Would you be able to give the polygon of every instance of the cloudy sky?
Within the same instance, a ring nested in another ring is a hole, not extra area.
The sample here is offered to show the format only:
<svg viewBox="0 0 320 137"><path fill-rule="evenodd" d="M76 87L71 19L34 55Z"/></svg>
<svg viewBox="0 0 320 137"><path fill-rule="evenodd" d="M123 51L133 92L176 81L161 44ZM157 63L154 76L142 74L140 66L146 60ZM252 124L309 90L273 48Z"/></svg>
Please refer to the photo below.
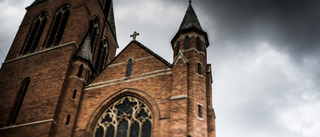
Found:
<svg viewBox="0 0 320 137"><path fill-rule="evenodd" d="M193 0L193 6L204 30L208 33L210 44L208 51L208 62L212 64L214 81L213 86L213 92L214 106L217 117L216 121L217 137L320 137L320 131L320 9L320 1L312 0ZM188 5L188 0L114 0L114 6L119 47L118 54L131 40L130 35L134 31L138 31L140 35L137 40L170 62L172 62L172 51L170 42L178 29ZM24 7L28 6L34 0L0 0L0 62L3 62L23 17L25 12Z"/></svg>

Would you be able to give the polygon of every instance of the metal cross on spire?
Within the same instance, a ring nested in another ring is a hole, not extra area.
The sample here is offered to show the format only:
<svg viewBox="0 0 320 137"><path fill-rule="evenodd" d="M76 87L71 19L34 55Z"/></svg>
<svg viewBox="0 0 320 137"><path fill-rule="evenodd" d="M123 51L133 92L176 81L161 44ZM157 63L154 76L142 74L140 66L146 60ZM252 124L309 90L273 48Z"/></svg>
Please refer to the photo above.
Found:
<svg viewBox="0 0 320 137"><path fill-rule="evenodd" d="M189 0L189 4L193 3L191 2L193 1Z"/></svg>
<svg viewBox="0 0 320 137"><path fill-rule="evenodd" d="M135 31L134 32L131 36L130 34L130 37L133 37L133 41L136 41L136 36L138 36L140 34Z"/></svg>

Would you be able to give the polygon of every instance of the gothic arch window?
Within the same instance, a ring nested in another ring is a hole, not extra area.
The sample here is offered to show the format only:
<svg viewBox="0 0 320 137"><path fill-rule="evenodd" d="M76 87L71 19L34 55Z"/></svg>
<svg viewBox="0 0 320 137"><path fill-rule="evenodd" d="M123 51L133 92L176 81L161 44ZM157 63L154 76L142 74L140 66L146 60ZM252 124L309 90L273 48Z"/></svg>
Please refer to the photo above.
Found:
<svg viewBox="0 0 320 137"><path fill-rule="evenodd" d="M36 49L41 36L44 28L47 21L47 16L48 16L47 12L43 12L45 13L41 13L34 21L28 35L26 39L26 41L23 48L21 52L22 55L27 54L29 52L34 52Z"/></svg>
<svg viewBox="0 0 320 137"><path fill-rule="evenodd" d="M131 57L128 61L126 75L126 77L130 77L132 68L132 59Z"/></svg>
<svg viewBox="0 0 320 137"><path fill-rule="evenodd" d="M27 91L30 83L30 78L25 78L22 82L16 99L15 104L12 110L11 114L11 118L9 122L9 125L13 125L15 124L19 114L21 107Z"/></svg>
<svg viewBox="0 0 320 137"><path fill-rule="evenodd" d="M59 45L61 41L65 27L67 23L70 12L70 5L65 5L56 12L51 28L47 39L46 46L46 47L50 47L54 45Z"/></svg>
<svg viewBox="0 0 320 137"><path fill-rule="evenodd" d="M98 73L102 71L102 70L105 66L108 55L108 48L107 39L104 37L102 37L100 44L98 53L96 66L97 72Z"/></svg>
<svg viewBox="0 0 320 137"><path fill-rule="evenodd" d="M190 40L189 36L186 36L185 39L185 47L184 45L185 49L189 49L190 47Z"/></svg>
<svg viewBox="0 0 320 137"><path fill-rule="evenodd" d="M99 33L99 28L98 19L95 15L92 20L90 22L89 31L91 39L91 48L93 52L94 50L94 46L95 48L96 43Z"/></svg>
<svg viewBox="0 0 320 137"><path fill-rule="evenodd" d="M196 41L197 46L197 50L200 51L201 51L201 42L200 37L197 37L197 43Z"/></svg>
<svg viewBox="0 0 320 137"><path fill-rule="evenodd" d="M130 96L125 96L115 102L108 107L102 114L98 120L94 130L94 137L151 137L152 121L152 112L145 103L138 99L134 97Z"/></svg>

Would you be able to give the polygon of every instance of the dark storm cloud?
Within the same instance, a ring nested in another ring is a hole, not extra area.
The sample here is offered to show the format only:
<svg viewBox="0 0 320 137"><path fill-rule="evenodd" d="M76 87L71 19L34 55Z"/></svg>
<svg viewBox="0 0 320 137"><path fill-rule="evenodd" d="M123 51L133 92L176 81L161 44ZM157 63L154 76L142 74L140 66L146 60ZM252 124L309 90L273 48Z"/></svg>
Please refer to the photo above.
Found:
<svg viewBox="0 0 320 137"><path fill-rule="evenodd" d="M320 14L319 9L320 5L320 1L314 0L212 0L197 3L201 5L201 9L205 13L211 13L206 15L212 17L212 24L211 28L216 29L215 32L217 37L213 38L218 42L225 42L226 39L235 42L241 42L242 45L252 46L254 42L259 41L267 42L279 49L287 52L297 59L302 56L306 56L318 54L320 49Z"/></svg>

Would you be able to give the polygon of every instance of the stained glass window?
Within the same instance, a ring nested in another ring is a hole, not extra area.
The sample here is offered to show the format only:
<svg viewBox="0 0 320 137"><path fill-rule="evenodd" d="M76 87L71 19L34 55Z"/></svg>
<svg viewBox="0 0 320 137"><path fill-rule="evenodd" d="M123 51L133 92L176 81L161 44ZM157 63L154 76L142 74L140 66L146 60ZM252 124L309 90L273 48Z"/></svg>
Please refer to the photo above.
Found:
<svg viewBox="0 0 320 137"><path fill-rule="evenodd" d="M107 108L100 117L96 124L94 133L94 137L151 137L152 121L152 115L150 110L145 103L138 99L134 97L129 96L125 96L114 103Z"/></svg>

